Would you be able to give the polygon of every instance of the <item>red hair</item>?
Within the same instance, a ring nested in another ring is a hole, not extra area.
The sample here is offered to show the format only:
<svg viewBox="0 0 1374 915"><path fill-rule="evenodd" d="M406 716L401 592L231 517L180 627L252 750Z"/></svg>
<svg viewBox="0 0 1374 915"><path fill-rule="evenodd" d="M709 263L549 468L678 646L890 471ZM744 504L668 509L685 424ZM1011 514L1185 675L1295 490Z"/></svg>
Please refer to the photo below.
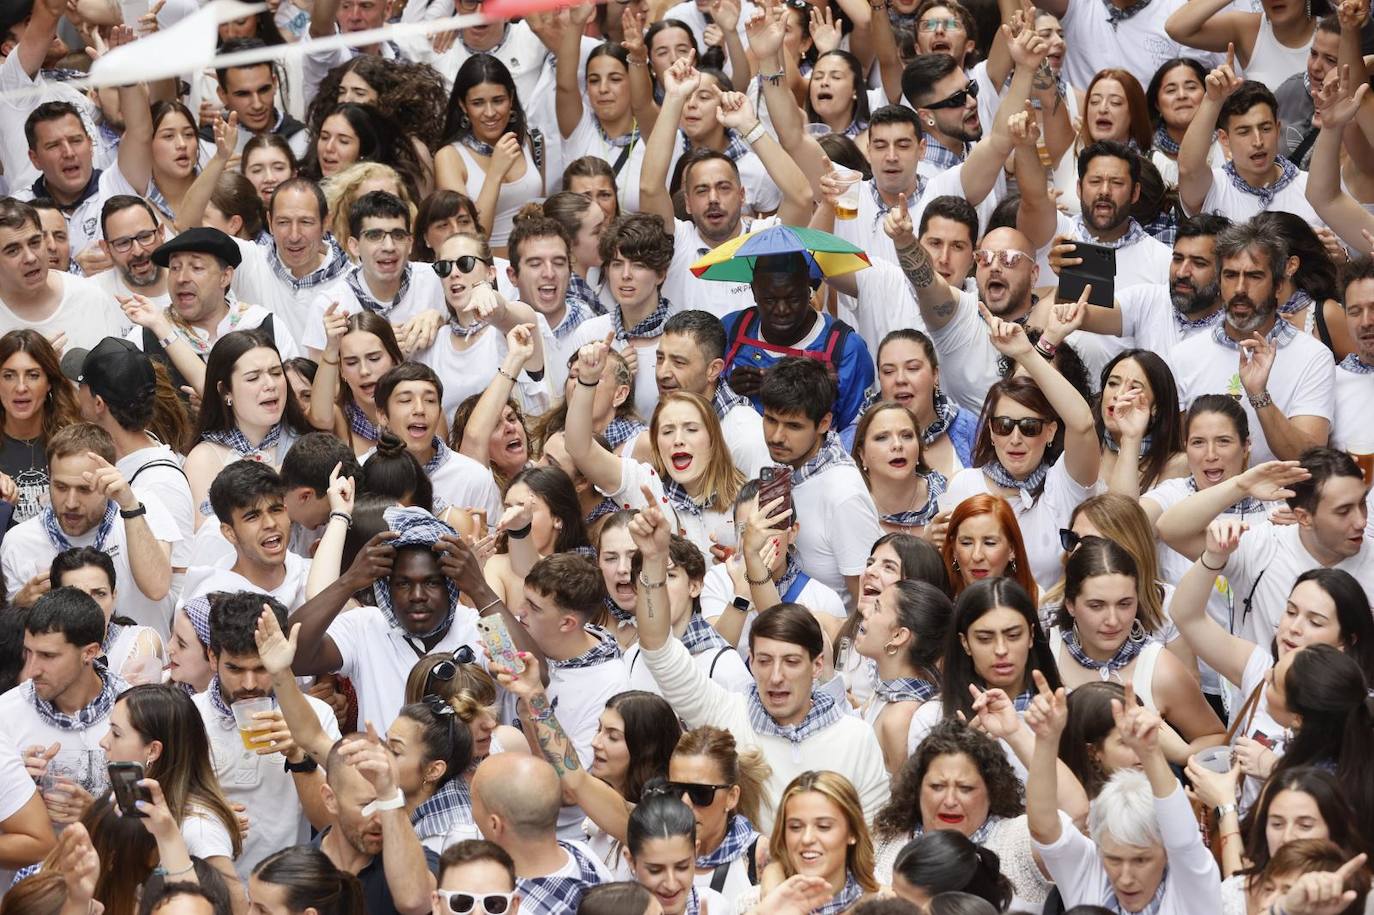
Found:
<svg viewBox="0 0 1374 915"><path fill-rule="evenodd" d="M976 516L991 514L996 518L1003 535L1012 544L1012 559L1016 569L1008 568L1005 575L1020 584L1030 596L1033 605L1038 604L1039 596L1017 519L1008 502L1001 497L988 494L980 494L964 499L952 511L941 553L949 576L952 598L956 599L967 585L956 564L955 547L959 529L964 522Z"/></svg>

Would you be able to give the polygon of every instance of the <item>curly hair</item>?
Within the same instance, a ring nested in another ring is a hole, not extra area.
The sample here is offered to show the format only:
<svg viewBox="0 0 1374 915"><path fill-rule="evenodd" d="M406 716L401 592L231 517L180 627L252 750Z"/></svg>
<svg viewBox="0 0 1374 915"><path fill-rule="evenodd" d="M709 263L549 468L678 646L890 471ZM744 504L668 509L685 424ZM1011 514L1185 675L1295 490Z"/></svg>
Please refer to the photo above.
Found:
<svg viewBox="0 0 1374 915"><path fill-rule="evenodd" d="M912 834L922 825L920 797L923 780L931 765L941 756L962 754L971 760L983 779L989 802L988 817L1015 817L1024 813L1024 790L999 743L977 732L956 718L945 718L934 726L893 780L890 799L876 815L873 828L875 837L885 839Z"/></svg>
<svg viewBox="0 0 1374 915"><path fill-rule="evenodd" d="M426 184L427 170L409 137L389 111L384 111L375 106L352 103L332 105L321 122L321 129L328 118L336 115L344 119L358 138L358 162L378 162L392 167L399 173L405 185L409 202L421 198L420 189ZM300 167L299 175L320 182L323 176L318 156L318 142L321 131L311 131L310 145Z"/></svg>
<svg viewBox="0 0 1374 915"><path fill-rule="evenodd" d="M359 192L365 183L375 180L390 180L395 183L398 197L406 206L410 214L410 223L414 225L417 213L407 181L397 170L388 165L376 161L361 160L320 182L320 187L325 196L328 206L327 228L336 239L350 238L349 214L353 203L361 196Z"/></svg>
<svg viewBox="0 0 1374 915"><path fill-rule="evenodd" d="M320 84L307 112L306 121L312 136L317 136L324 120L340 100L338 96L343 77L352 71L377 93L376 107L392 114L404 133L420 140L431 152L437 148L448 102L448 94L442 75L430 65L413 63L397 59L384 59L375 55L361 55L330 70Z"/></svg>

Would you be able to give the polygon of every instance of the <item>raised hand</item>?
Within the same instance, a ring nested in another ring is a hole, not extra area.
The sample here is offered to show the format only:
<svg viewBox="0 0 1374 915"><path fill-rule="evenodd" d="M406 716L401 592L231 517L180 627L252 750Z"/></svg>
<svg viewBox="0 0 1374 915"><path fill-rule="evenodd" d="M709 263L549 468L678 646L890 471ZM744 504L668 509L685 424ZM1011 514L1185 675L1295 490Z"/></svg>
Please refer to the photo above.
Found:
<svg viewBox="0 0 1374 915"><path fill-rule="evenodd" d="M1049 50L1049 43L1035 31L1033 18L1023 17L1021 30L1015 34L1009 25L1002 25L1003 33L1007 40L1008 51L1017 70L1024 68L1035 72L1045 60Z"/></svg>
<svg viewBox="0 0 1374 915"><path fill-rule="evenodd" d="M675 61L660 75L666 99L670 97L683 102L695 92L701 82L701 76L695 67L695 51L690 51L686 56Z"/></svg>
<svg viewBox="0 0 1374 915"><path fill-rule="evenodd" d="M806 915L822 907L831 900L834 894L831 886L823 877L798 874L786 879L762 899L757 911L766 912L770 915Z"/></svg>
<svg viewBox="0 0 1374 915"><path fill-rule="evenodd" d="M213 123L213 131L216 148L216 157L225 162L232 160L238 155L239 121L237 112L231 111L226 119L216 113Z"/></svg>
<svg viewBox="0 0 1374 915"><path fill-rule="evenodd" d="M87 457L96 464L96 470L83 472L83 479L93 490L103 493L107 499L116 503L121 510L130 511L138 507L138 499L119 470L101 456L93 452L87 452Z"/></svg>
<svg viewBox="0 0 1374 915"><path fill-rule="evenodd" d="M1087 285L1078 301L1056 303L1051 307L1043 334L1051 344L1057 345L1062 342L1071 334L1080 329L1086 316L1087 298L1091 290L1091 285Z"/></svg>
<svg viewBox="0 0 1374 915"><path fill-rule="evenodd" d="M1113 413L1119 429L1119 439L1141 442L1147 432L1150 420L1150 409L1145 403L1142 393L1132 391L1117 397L1113 405Z"/></svg>
<svg viewBox="0 0 1374 915"><path fill-rule="evenodd" d="M328 485L327 494L331 513L336 512L351 516L354 504L355 482L354 478L341 475L342 463L337 463L331 471Z"/></svg>
<svg viewBox="0 0 1374 915"><path fill-rule="evenodd" d="M300 623L292 625L289 637L284 634L276 617L269 606L265 604L254 631L254 638L263 667L273 676L290 673L296 652Z"/></svg>
<svg viewBox="0 0 1374 915"><path fill-rule="evenodd" d="M337 357L343 336L348 333L349 314L340 310L339 302L332 302L325 311L322 319L326 340L325 353Z"/></svg>
<svg viewBox="0 0 1374 915"><path fill-rule="evenodd" d="M1337 9L1338 20L1342 31L1353 31L1357 32L1362 29L1370 14L1370 7L1369 0L1342 0Z"/></svg>
<svg viewBox="0 0 1374 915"><path fill-rule="evenodd" d="M726 34L737 30L741 13L741 5L739 0L714 0L712 7L712 18Z"/></svg>
<svg viewBox="0 0 1374 915"><path fill-rule="evenodd" d="M644 38L646 27L646 13L632 4L627 4L621 16L621 21L623 36L621 46L631 58L640 62L646 62L648 53Z"/></svg>
<svg viewBox="0 0 1374 915"><path fill-rule="evenodd" d="M896 249L905 249L917 243L912 220L910 214L908 200L906 193L899 193L899 203L888 211L883 218L883 230L893 242Z"/></svg>
<svg viewBox="0 0 1374 915"><path fill-rule="evenodd" d="M370 538L359 551L345 574L350 580L350 590L356 591L370 586L375 582L390 576L394 562L396 552L390 541L400 535L391 531L382 531Z"/></svg>
<svg viewBox="0 0 1374 915"><path fill-rule="evenodd" d="M137 782L140 787L147 789L151 800L137 800L134 805L144 816L140 818L150 834L160 841L166 841L174 837L181 838L180 826L170 810L158 780L145 778Z"/></svg>
<svg viewBox="0 0 1374 915"><path fill-rule="evenodd" d="M524 670L517 672L503 665L498 659L490 659L489 670L496 677L499 684L519 699L527 701L532 697L545 692L540 673L539 661L530 652L520 652L519 657L524 663Z"/></svg>
<svg viewBox="0 0 1374 915"><path fill-rule="evenodd" d="M1362 852L1334 872L1312 871L1301 875L1284 895L1279 906L1287 915L1336 915L1346 909L1358 896L1355 890L1346 888L1347 883L1363 868L1369 857Z"/></svg>
<svg viewBox="0 0 1374 915"><path fill-rule="evenodd" d="M53 856L57 871L61 873L67 889L67 901L63 911L97 911L92 908L96 886L100 873L101 863L85 825L80 823L72 823L59 834Z"/></svg>
<svg viewBox="0 0 1374 915"><path fill-rule="evenodd" d="M645 500L645 505L629 523L628 530L642 559L666 557L671 539L671 528L659 505L659 500L649 486L641 486L641 492Z"/></svg>
<svg viewBox="0 0 1374 915"><path fill-rule="evenodd" d="M161 339L166 337L170 333L172 326L164 308L156 305L143 295L134 294L130 296L116 296L116 299L127 318L134 324L152 331Z"/></svg>
<svg viewBox="0 0 1374 915"><path fill-rule="evenodd" d="M1037 691L1037 695L1032 701L1025 714L1025 723L1036 736L1037 740L1045 740L1057 744L1068 722L1067 695L1065 688L1051 690L1047 681L1039 670L1033 670L1032 674Z"/></svg>
<svg viewBox="0 0 1374 915"><path fill-rule="evenodd" d="M1033 348L1022 326L1014 322L1005 321L992 314L981 301L979 305L980 312L988 326L991 342L1000 354L1014 360L1030 353Z"/></svg>
<svg viewBox="0 0 1374 915"><path fill-rule="evenodd" d="M1134 751L1140 759L1144 760L1146 756L1157 752L1159 735L1163 722L1157 712L1137 703L1133 686L1129 682L1125 686L1124 701L1112 699L1111 703L1114 720L1123 743Z"/></svg>
<svg viewBox="0 0 1374 915"><path fill-rule="evenodd" d="M781 4L770 2L762 5L746 24L746 36L749 48L759 61L769 60L782 49L786 33L786 27Z"/></svg>
<svg viewBox="0 0 1374 915"><path fill-rule="evenodd" d="M745 93L733 92L720 92L719 93L719 103L716 113L718 121L725 127L743 134L749 132L759 121L752 104Z"/></svg>
<svg viewBox="0 0 1374 915"><path fill-rule="evenodd" d="M339 749L345 764L354 767L373 787L379 800L389 800L398 794L396 760L383 743L372 722L368 721L366 725L366 736L346 739Z"/></svg>
<svg viewBox="0 0 1374 915"><path fill-rule="evenodd" d="M438 555L440 570L448 578L453 581L460 591L470 595L484 592L487 587L486 581L482 573L482 562L471 545L461 538L450 535L444 535L436 542L434 549Z"/></svg>
<svg viewBox="0 0 1374 915"><path fill-rule="evenodd" d="M818 55L824 54L839 48L842 37L840 26L835 22L833 12L829 6L819 7L812 5L810 9L810 33Z"/></svg>
<svg viewBox="0 0 1374 915"><path fill-rule="evenodd" d="M1235 49L1233 43L1228 43L1228 49L1226 63L1210 72L1205 79L1205 95L1208 100L1219 104L1239 89L1244 80L1235 74Z"/></svg>
<svg viewBox="0 0 1374 915"><path fill-rule="evenodd" d="M1204 558L1209 555L1223 564L1239 546L1241 536L1249 529L1249 524L1237 518L1224 516L1211 522L1207 527L1205 537ZM1206 563L1214 568L1218 562Z"/></svg>
<svg viewBox="0 0 1374 915"><path fill-rule="evenodd" d="M1040 136L1040 129L1038 120L1031 102L1027 100L1023 111L1017 112L1010 116L1007 123L1014 146L1033 148L1037 146Z"/></svg>
<svg viewBox="0 0 1374 915"><path fill-rule="evenodd" d="M969 684L969 691L973 698L972 710L975 714L975 718L971 725L997 740L1005 739L1017 733L1021 727L1021 722L1012 701L1003 690L996 688L984 691L980 689L974 684Z"/></svg>
<svg viewBox="0 0 1374 915"><path fill-rule="evenodd" d="M784 499L780 497L760 506L756 497L751 503L749 512L744 525L742 549L752 554L761 555L771 541L776 547L777 536L790 525L793 513L791 508L769 516L783 505Z"/></svg>
<svg viewBox="0 0 1374 915"><path fill-rule="evenodd" d="M578 351L574 368L574 375L578 384L590 386L599 382L605 369L609 351L614 341L614 332L610 332L603 341L597 341L583 345Z"/></svg>
<svg viewBox="0 0 1374 915"><path fill-rule="evenodd" d="M518 362L523 367L534 355L534 336L535 328L533 324L517 324L507 332L506 339L508 350L508 357Z"/></svg>
<svg viewBox="0 0 1374 915"><path fill-rule="evenodd" d="M1244 494L1261 501L1278 501L1293 497L1295 493L1290 487L1295 483L1309 479L1312 474L1297 461L1270 461L1252 467L1234 479Z"/></svg>
<svg viewBox="0 0 1374 915"><path fill-rule="evenodd" d="M508 175L514 165L523 158L523 152L516 134L511 131L502 135L494 146L491 158L492 167L499 175L504 176Z"/></svg>
<svg viewBox="0 0 1374 915"><path fill-rule="evenodd" d="M1330 70L1313 99L1315 110L1314 120L1320 127L1336 129L1341 128L1353 121L1367 94L1369 87L1367 83L1353 88L1348 64Z"/></svg>
<svg viewBox="0 0 1374 915"><path fill-rule="evenodd" d="M1239 376L1245 392L1252 396L1258 396L1264 392L1274 364L1277 348L1261 334L1255 333L1248 339L1238 341L1239 355Z"/></svg>

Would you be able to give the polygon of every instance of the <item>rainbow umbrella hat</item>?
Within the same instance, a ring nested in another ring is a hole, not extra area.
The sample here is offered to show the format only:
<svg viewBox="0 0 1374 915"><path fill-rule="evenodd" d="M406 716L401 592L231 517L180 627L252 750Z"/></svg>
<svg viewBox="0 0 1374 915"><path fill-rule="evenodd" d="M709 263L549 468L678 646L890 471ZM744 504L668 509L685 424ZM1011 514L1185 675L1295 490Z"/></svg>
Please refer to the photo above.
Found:
<svg viewBox="0 0 1374 915"><path fill-rule="evenodd" d="M807 262L812 280L851 273L871 266L868 255L860 248L832 234L811 228L779 225L753 231L730 240L712 250L691 266L691 272L700 279L737 283L752 282L756 262L759 257L770 255L801 254Z"/></svg>

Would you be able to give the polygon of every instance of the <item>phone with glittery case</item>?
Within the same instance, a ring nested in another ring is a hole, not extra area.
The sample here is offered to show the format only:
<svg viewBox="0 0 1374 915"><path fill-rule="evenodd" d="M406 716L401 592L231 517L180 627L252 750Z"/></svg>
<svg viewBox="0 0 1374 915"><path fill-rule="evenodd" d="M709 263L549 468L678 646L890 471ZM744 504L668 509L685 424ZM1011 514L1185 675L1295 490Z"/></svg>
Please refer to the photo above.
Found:
<svg viewBox="0 0 1374 915"><path fill-rule="evenodd" d="M525 663L519 656L518 650L514 644L504 620L500 615L494 615L479 618L476 625L480 632L488 652L492 659L518 673L524 672Z"/></svg>

